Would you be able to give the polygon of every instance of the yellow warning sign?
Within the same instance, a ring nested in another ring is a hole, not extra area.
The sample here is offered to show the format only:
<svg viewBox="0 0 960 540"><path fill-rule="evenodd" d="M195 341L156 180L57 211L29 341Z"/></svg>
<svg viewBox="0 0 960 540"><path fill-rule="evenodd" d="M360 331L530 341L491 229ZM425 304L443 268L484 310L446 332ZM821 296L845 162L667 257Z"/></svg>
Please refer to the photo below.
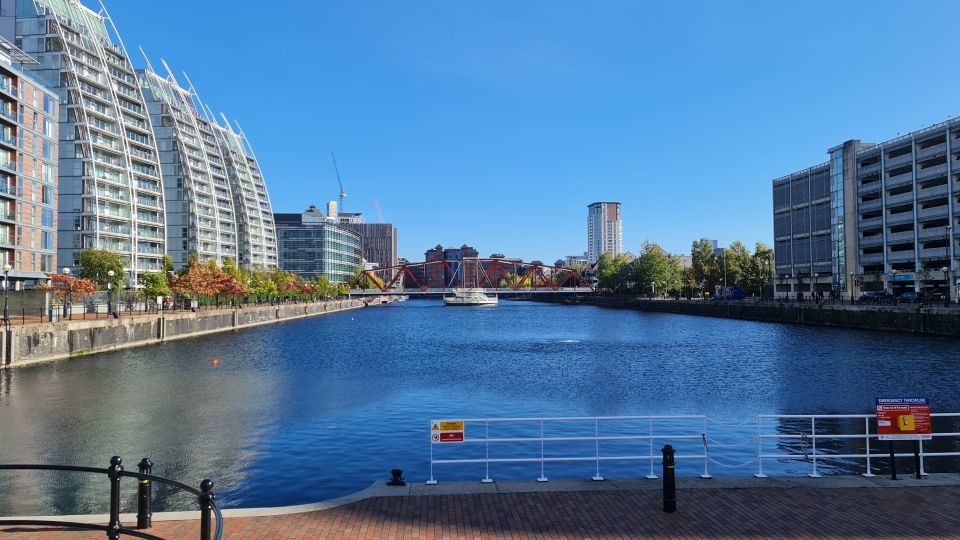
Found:
<svg viewBox="0 0 960 540"><path fill-rule="evenodd" d="M439 431L439 427L437 423L433 423L431 430L432 431Z"/></svg>
<svg viewBox="0 0 960 540"><path fill-rule="evenodd" d="M440 431L446 432L447 431L464 431L464 421L441 421L439 423Z"/></svg>

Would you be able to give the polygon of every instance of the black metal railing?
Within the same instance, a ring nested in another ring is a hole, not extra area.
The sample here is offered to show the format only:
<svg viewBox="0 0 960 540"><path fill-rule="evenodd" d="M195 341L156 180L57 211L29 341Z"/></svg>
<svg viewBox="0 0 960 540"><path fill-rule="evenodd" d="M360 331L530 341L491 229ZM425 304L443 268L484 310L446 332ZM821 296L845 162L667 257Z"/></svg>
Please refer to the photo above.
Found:
<svg viewBox="0 0 960 540"><path fill-rule="evenodd" d="M105 525L54 520L28 520L12 518L0 518L0 526L29 526L58 527L102 531L106 533L108 539L117 540L123 535L153 540L163 540L162 538L142 531L152 526L151 502L152 498L152 483L157 482L196 496L200 511L200 540L221 540L223 521L221 511L216 505L213 490L213 482L208 479L203 480L198 488L151 474L153 464L146 457L139 463L139 472L124 471L121 457L113 456L107 469L88 467L53 465L0 465L0 471L52 471L97 474L107 475L110 486L110 500L109 523ZM124 528L120 521L120 482L123 477L138 478L137 517L137 529Z"/></svg>

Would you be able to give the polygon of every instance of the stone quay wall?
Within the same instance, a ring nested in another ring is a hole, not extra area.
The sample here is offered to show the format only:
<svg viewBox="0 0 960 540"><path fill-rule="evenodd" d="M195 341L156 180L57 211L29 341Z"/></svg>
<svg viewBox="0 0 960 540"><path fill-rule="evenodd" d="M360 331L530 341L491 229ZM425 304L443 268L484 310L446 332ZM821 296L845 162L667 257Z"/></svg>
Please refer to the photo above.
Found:
<svg viewBox="0 0 960 540"><path fill-rule="evenodd" d="M371 300L342 300L334 301L278 305L150 315L110 319L53 322L11 327L3 333L0 342L0 369L16 367L109 351L228 331L365 307Z"/></svg>
<svg viewBox="0 0 960 540"><path fill-rule="evenodd" d="M724 302L711 301L655 300L631 297L567 297L539 298L532 294L530 300L573 305L584 305L652 312L728 318L757 321L888 331L960 337L960 309L927 307L922 309L917 305L885 306L871 306L805 303L759 303L748 300Z"/></svg>

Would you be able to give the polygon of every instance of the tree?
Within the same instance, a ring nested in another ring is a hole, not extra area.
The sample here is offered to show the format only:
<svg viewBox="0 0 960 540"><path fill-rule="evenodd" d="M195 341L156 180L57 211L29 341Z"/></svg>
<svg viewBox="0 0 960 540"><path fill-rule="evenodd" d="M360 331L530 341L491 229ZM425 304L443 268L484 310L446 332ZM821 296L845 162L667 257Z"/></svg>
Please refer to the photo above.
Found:
<svg viewBox="0 0 960 540"><path fill-rule="evenodd" d="M746 289L750 264L751 254L743 243L739 241L735 241L729 247L725 249L726 279L728 285L736 285L742 289Z"/></svg>
<svg viewBox="0 0 960 540"><path fill-rule="evenodd" d="M37 287L40 290L47 292L52 292L58 299L61 304L69 297L72 301L81 300L86 296L93 294L98 290L97 285L91 280L83 278L76 278L62 274L49 274L51 280L51 284L42 284Z"/></svg>
<svg viewBox="0 0 960 540"><path fill-rule="evenodd" d="M651 293L662 292L662 284L668 282L669 274L667 261L668 257L665 251L657 243L644 242L641 249L641 253L634 263L633 277L637 284L639 290Z"/></svg>
<svg viewBox="0 0 960 540"><path fill-rule="evenodd" d="M623 254L614 257L608 253L603 253L597 263L596 269L599 282L598 284L600 289L614 290L621 289L621 285L630 276L626 276L626 269L628 264L626 256Z"/></svg>
<svg viewBox="0 0 960 540"><path fill-rule="evenodd" d="M125 282L124 261L119 254L111 251L96 249L90 249L80 252L79 257L80 269L78 273L79 278L92 280L100 290L106 290L109 283L115 289L122 289ZM113 277L108 276L111 269L114 273Z"/></svg>
<svg viewBox="0 0 960 540"><path fill-rule="evenodd" d="M269 275L261 270L253 271L249 275L248 288L251 294L261 299L274 297L279 293L276 285Z"/></svg>
<svg viewBox="0 0 960 540"><path fill-rule="evenodd" d="M142 294L145 299L152 300L158 297L166 297L171 295L172 291L169 285L166 273L144 273L140 275L140 280L142 287Z"/></svg>
<svg viewBox="0 0 960 540"><path fill-rule="evenodd" d="M753 293L758 293L763 297L766 293L765 288L772 283L773 271L773 260L774 256L773 251L770 247L761 242L756 242L754 252L751 257L748 274L750 286L749 290Z"/></svg>
<svg viewBox="0 0 960 540"><path fill-rule="evenodd" d="M702 287L706 290L710 290L717 281L717 272L718 268L716 255L713 248L713 244L706 238L701 238L700 240L694 241L691 248L692 266L694 276L697 282L697 287Z"/></svg>

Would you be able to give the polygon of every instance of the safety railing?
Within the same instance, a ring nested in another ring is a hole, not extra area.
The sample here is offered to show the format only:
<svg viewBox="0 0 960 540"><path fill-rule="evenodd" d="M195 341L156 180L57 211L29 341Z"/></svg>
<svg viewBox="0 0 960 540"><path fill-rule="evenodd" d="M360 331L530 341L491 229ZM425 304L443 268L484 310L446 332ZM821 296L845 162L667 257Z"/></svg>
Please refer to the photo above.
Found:
<svg viewBox="0 0 960 540"><path fill-rule="evenodd" d="M762 415L757 417L757 470L756 477L763 478L767 476L763 469L763 460L802 460L810 463L809 477L822 477L818 469L818 464L828 460L865 460L865 470L863 476L874 477L872 461L876 458L890 457L891 453L881 451L871 447L871 442L880 442L876 430L876 416L872 414L856 415L826 415ZM919 460L919 475L925 475L924 459L935 457L960 457L960 451L951 452L947 451L924 452L924 441L918 441ZM778 447L789 443L800 448L800 452L793 451L767 452L764 441L780 441ZM817 441L848 441L839 452L822 452L823 444ZM825 428L828 421L836 428L841 424L863 426L854 432ZM960 437L960 432L933 430L932 438ZM772 420L789 422L789 426L777 425L778 433L768 433L763 431L773 426ZM960 418L960 413L933 413L930 418ZM914 456L913 452L896 452L892 454L895 458ZM862 443L864 451L860 452L851 447L851 443Z"/></svg>
<svg viewBox="0 0 960 540"><path fill-rule="evenodd" d="M663 459L662 453L654 447L654 441L676 443L690 440L680 448L688 453L675 455L677 460L703 461L702 478L710 478L707 426L707 417L696 415L673 416L554 417L550 418L481 418L438 421L432 424L453 423L463 426L455 443L442 442L439 432L432 432L430 447L430 477L426 484L437 484L433 468L438 465L471 464L483 464L485 472L481 482L492 482L490 468L491 464L539 464L539 476L536 481L547 482L546 464L565 462L594 463L593 480L603 480L601 463L616 461L649 462L649 478L656 478L654 462ZM452 446L482 448L482 457L435 459L435 447L445 447L437 452L449 453ZM632 441L640 442L646 453L620 453L605 447L615 443L626 443ZM569 443L590 444L590 452L575 451ZM530 455L529 445L539 446ZM528 453L516 447L527 445ZM691 452L693 445L703 453Z"/></svg>
<svg viewBox="0 0 960 540"><path fill-rule="evenodd" d="M198 488L151 474L153 464L146 458L139 463L139 472L124 471L120 456L113 456L107 469L88 467L53 465L0 465L0 471L50 471L95 474L105 475L109 478L110 490L109 523L105 525L99 524L53 520L29 520L13 518L0 518L0 526L30 526L71 528L106 532L108 540L117 540L123 535L153 540L162 540L162 538L142 531L152 525L151 501L152 497L152 482L158 482L195 496L200 509L200 540L220 540L222 535L223 521L221 512L214 500L213 483L209 480L203 480ZM120 480L125 477L138 479L138 496L137 529L123 527L120 520Z"/></svg>

